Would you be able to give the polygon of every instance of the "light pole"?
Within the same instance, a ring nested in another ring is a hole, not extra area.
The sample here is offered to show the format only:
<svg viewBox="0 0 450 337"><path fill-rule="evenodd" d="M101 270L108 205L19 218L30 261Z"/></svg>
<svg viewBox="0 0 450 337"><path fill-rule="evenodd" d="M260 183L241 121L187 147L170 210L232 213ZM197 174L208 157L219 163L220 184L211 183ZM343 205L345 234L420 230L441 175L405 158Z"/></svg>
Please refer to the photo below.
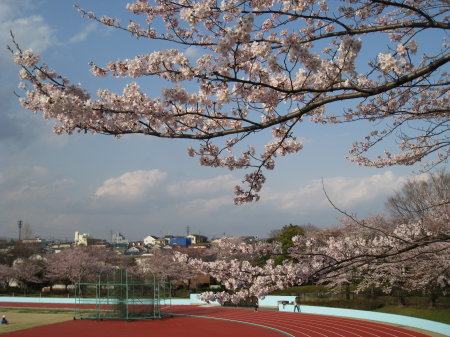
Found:
<svg viewBox="0 0 450 337"><path fill-rule="evenodd" d="M22 225L22 220L20 220L18 221L19 235L19 241L21 241L21 237Z"/></svg>

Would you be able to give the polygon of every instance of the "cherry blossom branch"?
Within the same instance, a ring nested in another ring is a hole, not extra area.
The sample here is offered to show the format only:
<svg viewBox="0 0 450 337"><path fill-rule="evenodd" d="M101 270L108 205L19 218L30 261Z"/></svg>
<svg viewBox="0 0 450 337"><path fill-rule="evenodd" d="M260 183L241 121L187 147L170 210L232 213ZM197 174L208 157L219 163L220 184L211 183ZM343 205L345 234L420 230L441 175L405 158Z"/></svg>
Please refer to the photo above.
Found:
<svg viewBox="0 0 450 337"><path fill-rule="evenodd" d="M447 16L450 9L445 1L423 0L419 9L407 2L354 0L337 5L333 2L224 0L184 1L158 0L151 2L140 0L126 6L130 13L145 16L145 25L131 20L125 27L117 18L97 15L75 6L83 16L132 35L203 49L203 54L195 60L176 49L165 49L110 63L103 67L90 63L94 76L127 77L137 79L152 76L169 83L159 97L153 98L146 94L136 82L128 84L119 95L102 88L94 99L82 88L69 82L44 64L38 65L39 55L21 50L16 42L12 57L21 68L20 75L26 90L25 97L20 99L24 107L33 111L43 111L43 117L56 120L55 133L89 132L114 135L141 134L163 138L200 140L198 150L188 149L190 156L198 156L201 166L255 169L243 179L245 187L236 187L236 203L259 200L258 194L265 180L264 170L274 168L276 155L299 152L303 145L296 140L293 127L307 117L313 122L334 124L362 120L370 121L393 120L386 130L373 133L353 147L349 160L365 166L411 165L431 155L437 158L429 162L430 166L445 162L450 154L448 131L448 73L444 70L450 59L446 32L450 27ZM394 155L387 151L384 156L371 159L365 155L389 136L400 138L399 153ZM365 39L370 36L389 37L385 49L380 49L371 57L361 52ZM271 128L273 140L259 150L250 145L240 153L238 144L251 143L251 136ZM418 47L416 39L428 33L443 36L443 43L417 55ZM342 116L326 111L327 107L337 102L347 103L347 107ZM409 136L402 129L411 127L410 121L424 122L429 125ZM187 82L193 83L189 90L180 85Z"/></svg>

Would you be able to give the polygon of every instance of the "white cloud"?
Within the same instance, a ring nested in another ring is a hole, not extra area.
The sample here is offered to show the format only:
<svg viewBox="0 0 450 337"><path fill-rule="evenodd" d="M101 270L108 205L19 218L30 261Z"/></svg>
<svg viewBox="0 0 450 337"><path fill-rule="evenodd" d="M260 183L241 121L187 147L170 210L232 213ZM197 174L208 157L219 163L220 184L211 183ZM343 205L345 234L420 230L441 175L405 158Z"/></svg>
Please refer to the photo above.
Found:
<svg viewBox="0 0 450 337"><path fill-rule="evenodd" d="M177 196L181 196L202 195L215 193L219 192L224 191L229 195L232 191L234 186L240 182L232 175L229 174L216 177L209 179L205 179L193 180L184 182L180 182L172 184L168 187L168 192L172 195ZM230 196L229 200L230 202L231 198Z"/></svg>
<svg viewBox="0 0 450 337"><path fill-rule="evenodd" d="M80 32L76 34L69 39L69 43L75 43L80 42L86 40L90 33L91 33L96 30L97 24L93 22L90 23L84 26L84 29Z"/></svg>
<svg viewBox="0 0 450 337"><path fill-rule="evenodd" d="M112 178L105 181L102 186L98 188L94 195L98 198L105 198L103 197L125 200L136 200L145 196L160 183L165 180L167 174L158 170L150 170L146 171L142 170L137 170L139 171L128 172L116 178Z"/></svg>
<svg viewBox="0 0 450 337"><path fill-rule="evenodd" d="M192 59L196 59L200 57L203 53L203 51L201 48L194 46L189 46L184 52L185 56Z"/></svg>
<svg viewBox="0 0 450 337"><path fill-rule="evenodd" d="M41 53L51 46L57 44L57 39L55 35L55 31L45 20L41 15L35 14L35 2L26 0L21 1L9 0L4 0L0 2L0 44L2 48L8 45L14 48L12 40L11 33L12 32L17 42L22 50L31 49L37 53ZM10 53L3 49L4 52L0 52L0 70L3 74L8 73L17 72L18 67L13 67L13 61L11 60Z"/></svg>
<svg viewBox="0 0 450 337"><path fill-rule="evenodd" d="M55 198L58 192L63 191L67 185L72 184L72 181L68 179L61 179L48 184L39 184L35 185L31 184L23 184L18 186L14 189L9 192L5 194L5 200L10 202L17 201L31 200L32 202L37 203L38 200L44 198Z"/></svg>
<svg viewBox="0 0 450 337"><path fill-rule="evenodd" d="M9 154L26 146L35 141L42 128L45 123L41 119L36 123L37 116L33 116L21 109L18 104L17 97L13 94L19 83L18 73L19 67L13 63L10 52L6 50L6 46L14 47L10 33L12 31L16 41L22 50L31 49L37 53L41 53L51 46L57 44L57 40L55 36L55 31L45 20L41 15L35 14L38 6L36 1L25 0L21 1L11 0L2 0L0 3L0 44L1 48L0 55L0 99L0 146L4 147ZM41 134L48 134L47 131Z"/></svg>
<svg viewBox="0 0 450 337"><path fill-rule="evenodd" d="M16 167L11 167L6 170L0 172L0 184L4 183L7 184L16 184L17 182L28 183L34 182L40 179L48 174L48 169L44 167L40 166L33 166L29 167L23 166L14 166Z"/></svg>
<svg viewBox="0 0 450 337"><path fill-rule="evenodd" d="M391 171L384 172L386 173L373 175L368 177L358 178L334 177L335 178L324 179L324 187L331 200L338 207L343 208L356 209L358 205L364 204L381 197L390 195L404 184L407 178L395 176ZM276 207L295 214L307 214L308 212L328 209L331 207L324 193L321 180L316 180L301 188L283 193L266 191L265 195L262 197L262 201L272 204Z"/></svg>
<svg viewBox="0 0 450 337"><path fill-rule="evenodd" d="M217 212L224 207L232 206L232 199L229 195L221 197L206 199L196 199L183 204L178 207L179 212L184 216L193 217L200 217Z"/></svg>
<svg viewBox="0 0 450 337"><path fill-rule="evenodd" d="M0 213L4 214L11 214L17 211L16 208L23 213L25 204L27 209L44 207L47 210L55 205L60 209L73 189L73 181L65 178L56 179L47 168L39 166L25 167L27 166L16 166L0 172Z"/></svg>
<svg viewBox="0 0 450 337"><path fill-rule="evenodd" d="M21 0L20 3L16 0L2 0L0 3L0 22L3 22L15 17L19 16L21 12L25 10L29 10L33 9L33 1L31 0Z"/></svg>
<svg viewBox="0 0 450 337"><path fill-rule="evenodd" d="M44 21L43 17L36 15L13 19L12 20L0 22L0 43L3 45L11 45L11 40L10 31L12 31L16 40L20 45L22 49L33 49L33 51L40 53L47 49L48 47L57 43L56 37L54 35L54 30Z"/></svg>

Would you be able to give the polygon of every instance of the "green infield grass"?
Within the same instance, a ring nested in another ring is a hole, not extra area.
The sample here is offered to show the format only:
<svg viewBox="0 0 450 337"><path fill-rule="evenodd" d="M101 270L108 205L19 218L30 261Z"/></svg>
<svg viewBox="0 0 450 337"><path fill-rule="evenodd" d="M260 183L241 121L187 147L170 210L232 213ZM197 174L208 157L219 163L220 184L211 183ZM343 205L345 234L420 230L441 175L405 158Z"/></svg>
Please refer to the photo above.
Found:
<svg viewBox="0 0 450 337"><path fill-rule="evenodd" d="M36 309L20 308L0 308L0 315L6 315L9 324L5 325L0 325L0 334L31 328L39 326L52 324L70 320L72 320L74 315L73 310Z"/></svg>
<svg viewBox="0 0 450 337"><path fill-rule="evenodd" d="M381 312L402 315L431 320L436 321L447 324L450 324L450 308L425 308L405 306L385 306L374 311Z"/></svg>

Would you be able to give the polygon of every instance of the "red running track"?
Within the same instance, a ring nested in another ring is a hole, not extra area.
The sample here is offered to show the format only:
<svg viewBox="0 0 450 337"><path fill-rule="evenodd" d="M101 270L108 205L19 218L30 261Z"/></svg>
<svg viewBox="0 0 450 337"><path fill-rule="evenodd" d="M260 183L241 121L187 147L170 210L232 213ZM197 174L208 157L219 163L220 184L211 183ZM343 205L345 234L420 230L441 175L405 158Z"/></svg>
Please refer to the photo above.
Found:
<svg viewBox="0 0 450 337"><path fill-rule="evenodd" d="M425 337L429 335L403 328L375 322L331 316L310 314L269 311L261 311L255 312L250 309L241 309L218 307L186 306L172 306L172 312L176 317L161 320L141 321L128 322L124 321L106 321L78 320L66 322L4 334L1 337L62 337L112 337L135 336L198 337L205 336L228 337L275 337L286 336L290 337L319 336L332 337L336 336L345 337L357 336L366 337ZM70 305L62 305L30 303L24 303L19 306L27 307L70 307ZM4 303L0 303L3 307L8 306ZM9 306L17 306L17 302Z"/></svg>
<svg viewBox="0 0 450 337"><path fill-rule="evenodd" d="M3 337L127 337L132 336L145 337L149 336L154 337L195 337L206 336L229 337L248 337L252 336L265 337L278 337L283 336L278 333L267 329L242 324L191 317L176 317L160 320L145 320L128 322L115 320L111 321L77 320L54 324L25 330L17 331L0 335Z"/></svg>
<svg viewBox="0 0 450 337"><path fill-rule="evenodd" d="M263 325L267 327L279 330L296 337L305 336L325 336L329 337L338 336L387 337L387 336L406 337L425 337L425 334L403 328L375 322L332 316L309 314L272 311L261 311L255 312L248 309L237 309L218 307L190 307L175 306L172 311L176 314L180 313L186 315L204 316L236 321Z"/></svg>

